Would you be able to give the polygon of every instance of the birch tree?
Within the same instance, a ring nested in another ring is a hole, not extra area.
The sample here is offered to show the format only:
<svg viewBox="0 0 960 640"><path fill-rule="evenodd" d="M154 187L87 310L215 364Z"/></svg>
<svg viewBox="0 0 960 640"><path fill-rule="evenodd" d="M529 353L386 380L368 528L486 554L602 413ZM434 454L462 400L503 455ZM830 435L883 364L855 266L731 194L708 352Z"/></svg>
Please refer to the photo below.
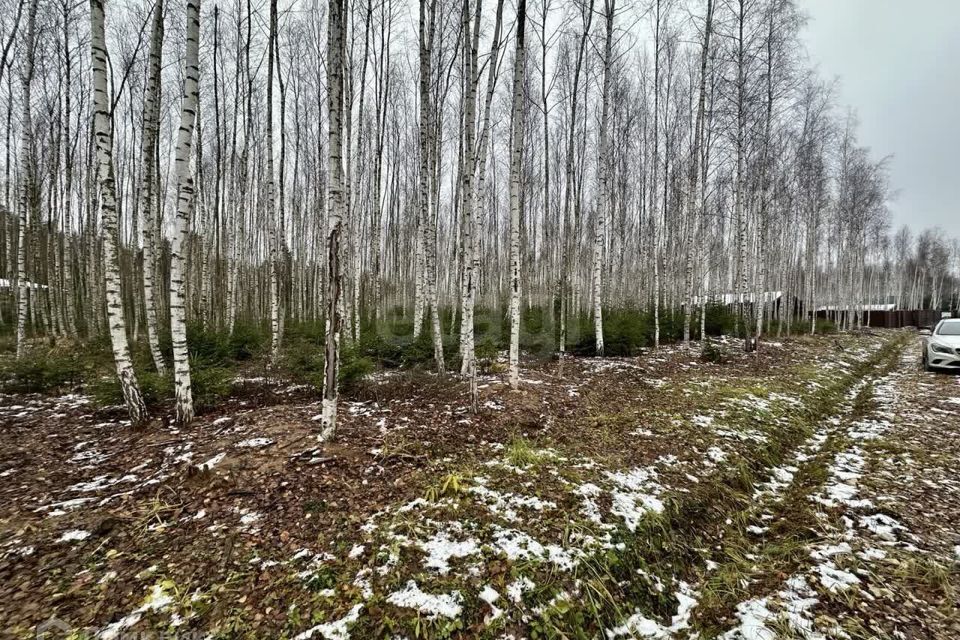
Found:
<svg viewBox="0 0 960 640"><path fill-rule="evenodd" d="M517 8L516 39L514 58L511 125L510 168L510 321L509 380L511 388L519 389L520 290L521 281L520 218L521 164L524 135L524 98L523 94L525 59L526 0L519 0Z"/></svg>
<svg viewBox="0 0 960 640"><path fill-rule="evenodd" d="M32 0L28 8L26 28L23 41L24 59L21 74L22 100L20 165L22 174L21 178L19 212L19 224L16 263L16 273L18 289L17 320L17 360L25 355L25 334L30 286L26 274L26 255L27 233L31 219L30 212L33 202L34 167L33 162L33 128L31 108L32 104L31 95L35 64L36 44L36 19L38 0Z"/></svg>
<svg viewBox="0 0 960 640"><path fill-rule="evenodd" d="M200 0L186 0L186 46L184 60L184 80L175 161L178 185L176 217L170 251L170 325L174 362L174 379L176 399L176 422L184 426L192 421L194 414L186 325L185 289L187 280L185 253L189 239L189 223L195 202L195 191L191 162L194 128L198 106L200 11Z"/></svg>
<svg viewBox="0 0 960 640"><path fill-rule="evenodd" d="M276 206L276 193L274 153L273 93L277 21L277 0L270 0L269 14L268 61L266 96L266 169L267 174L266 205L267 224L269 232L270 300L271 356L274 360L278 357L280 345L280 329L281 317L279 289L280 285L280 264L278 256L279 233Z"/></svg>
<svg viewBox="0 0 960 640"><path fill-rule="evenodd" d="M164 9L163 0L157 0L153 10L153 19L147 77L144 93L141 150L140 222L143 248L143 285L148 342L154 364L161 376L166 373L166 366L159 345L156 298L154 292L154 281L156 270L156 191L157 177L155 173L157 148L159 136L161 55L164 32Z"/></svg>
<svg viewBox="0 0 960 640"><path fill-rule="evenodd" d="M338 392L337 385L340 339L342 327L341 303L343 276L341 269L341 244L344 196L342 180L343 167L341 154L342 134L343 69L344 65L346 5L342 0L329 0L328 9L327 77L328 91L328 170L329 176L327 200L328 204L327 251L326 331L324 355L324 383L322 405L320 441L331 440L336 434Z"/></svg>
<svg viewBox="0 0 960 640"><path fill-rule="evenodd" d="M609 177L610 150L609 121L611 81L613 58L613 40L615 0L604 0L605 24L605 35L603 59L603 79L598 167L599 175L599 199L596 209L596 224L593 245L593 272L592 285L594 322L597 355L603 356L604 352L602 304L603 292L603 268L606 214L611 205Z"/></svg>
<svg viewBox="0 0 960 640"><path fill-rule="evenodd" d="M106 302L110 337L118 378L131 421L135 424L142 422L146 416L146 411L137 382L129 350L123 304L117 245L118 233L115 184L113 164L113 136L110 103L107 92L107 54L105 42L104 10L102 0L90 0L91 33L91 68L93 79L93 125L96 144L98 175L100 186L103 256L104 262ZM28 32L34 27L28 25Z"/></svg>

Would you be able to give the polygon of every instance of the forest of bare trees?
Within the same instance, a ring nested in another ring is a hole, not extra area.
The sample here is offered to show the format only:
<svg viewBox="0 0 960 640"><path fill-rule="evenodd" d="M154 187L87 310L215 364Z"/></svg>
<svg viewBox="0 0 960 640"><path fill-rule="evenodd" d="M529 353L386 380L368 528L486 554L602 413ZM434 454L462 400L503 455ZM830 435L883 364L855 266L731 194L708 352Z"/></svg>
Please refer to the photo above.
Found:
<svg viewBox="0 0 960 640"><path fill-rule="evenodd" d="M649 315L654 343L703 337L709 304L733 305L737 333L749 346L764 336L816 331L816 309L830 308L847 329L868 324L871 305L892 302L903 308L957 309L960 298L960 243L935 230L891 229L889 162L858 142L856 114L837 103L834 83L817 75L799 39L806 19L794 0L518 0L516 4L423 0L417 6L393 1L159 0L142 3L3 0L0 17L3 166L0 236L0 325L15 336L18 358L40 339L108 337L131 419L141 422L145 415L130 351L145 344L157 373L174 375L179 423L192 419L189 326L229 332L242 323L267 326L274 358L283 345L285 328L309 321L325 321L322 438L335 434L339 353L390 318L410 318L414 335L430 334L438 372L453 349L476 397L478 316L505 318L511 385L518 384L522 312L544 309L551 352L563 354L588 331L596 354L605 354L604 321L612 310Z"/></svg>

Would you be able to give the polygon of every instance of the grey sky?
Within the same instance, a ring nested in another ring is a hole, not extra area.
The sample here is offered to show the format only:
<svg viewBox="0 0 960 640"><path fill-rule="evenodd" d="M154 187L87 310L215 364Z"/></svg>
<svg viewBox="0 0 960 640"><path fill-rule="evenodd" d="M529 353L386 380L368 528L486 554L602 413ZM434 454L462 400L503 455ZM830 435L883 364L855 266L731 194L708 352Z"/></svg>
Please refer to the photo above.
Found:
<svg viewBox="0 0 960 640"><path fill-rule="evenodd" d="M960 237L960 52L960 0L798 0L810 19L804 34L812 62L818 64L823 78L839 77L839 103L854 107L860 119L860 142L871 147L876 158L892 154L891 175L893 187L900 195L892 205L894 225L909 224L915 231L928 226L940 226L952 236Z"/></svg>

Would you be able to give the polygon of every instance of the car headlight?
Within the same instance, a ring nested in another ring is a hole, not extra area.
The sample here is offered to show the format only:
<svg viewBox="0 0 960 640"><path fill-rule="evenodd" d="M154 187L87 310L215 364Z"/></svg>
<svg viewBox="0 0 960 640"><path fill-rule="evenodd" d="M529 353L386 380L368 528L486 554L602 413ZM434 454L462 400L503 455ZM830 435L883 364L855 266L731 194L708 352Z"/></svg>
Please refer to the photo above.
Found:
<svg viewBox="0 0 960 640"><path fill-rule="evenodd" d="M930 347L934 352L946 354L952 354L953 352L952 348L944 345L935 343L931 343Z"/></svg>

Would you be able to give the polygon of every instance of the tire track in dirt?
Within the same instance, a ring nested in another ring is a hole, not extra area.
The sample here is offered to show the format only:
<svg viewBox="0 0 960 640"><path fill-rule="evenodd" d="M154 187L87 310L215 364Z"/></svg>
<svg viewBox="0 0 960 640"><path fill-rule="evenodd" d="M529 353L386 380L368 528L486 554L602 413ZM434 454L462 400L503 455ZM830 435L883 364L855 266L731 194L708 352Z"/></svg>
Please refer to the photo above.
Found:
<svg viewBox="0 0 960 640"><path fill-rule="evenodd" d="M882 443L889 441L910 406L916 372L915 358L900 347L898 356L889 358L884 375L873 378L859 390L852 412L833 431L821 454L801 469L801 475L822 479L816 491L814 483L802 489L792 484L786 491L794 491L793 509L812 513L815 522L806 524L812 536L789 554L799 563L787 579L777 585L751 590L758 595L737 603L735 625L722 636L726 639L759 640L792 637L814 640L825 638L898 637L955 638L955 607L944 602L955 592L931 553L919 547L923 540L901 522L884 492L895 487L886 484L879 491L870 488L887 457ZM783 540L768 536L755 546L754 556L766 560L776 557ZM916 581L915 572L924 573L919 582L929 582L926 597L898 587ZM902 602L913 600L912 614L904 615ZM953 615L940 613L944 606L954 611ZM897 482L892 473L885 478Z"/></svg>

